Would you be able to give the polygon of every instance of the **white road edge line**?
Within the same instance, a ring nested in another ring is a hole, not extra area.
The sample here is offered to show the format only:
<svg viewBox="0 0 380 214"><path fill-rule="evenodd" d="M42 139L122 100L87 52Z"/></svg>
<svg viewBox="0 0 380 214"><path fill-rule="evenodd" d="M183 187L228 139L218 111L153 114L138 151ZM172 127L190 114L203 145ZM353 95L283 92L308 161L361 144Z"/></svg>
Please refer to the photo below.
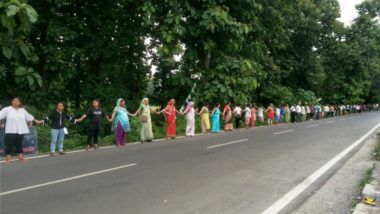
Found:
<svg viewBox="0 0 380 214"><path fill-rule="evenodd" d="M380 127L380 122L377 125L364 135L344 150L312 174L301 183L295 187L278 200L263 212L262 214L277 214L298 196L309 187L337 163L350 152L363 142L367 138Z"/></svg>
<svg viewBox="0 0 380 214"><path fill-rule="evenodd" d="M51 156L49 155L35 155L37 156L32 156L26 157L27 160L31 159L35 159L47 157ZM69 154L84 152L87 150L83 149L80 149L82 150L78 150L68 151L64 153ZM97 148L100 150L105 149L113 148L116 146L105 146ZM137 143L128 143L128 145L131 145L140 144L140 142L135 142ZM6 160L2 160L1 162L0 160L0 163L4 163L5 161ZM18 159L12 159L12 161L18 161Z"/></svg>
<svg viewBox="0 0 380 214"><path fill-rule="evenodd" d="M327 122L327 124L330 124L336 122L334 121L331 121Z"/></svg>
<svg viewBox="0 0 380 214"><path fill-rule="evenodd" d="M240 140L234 141L226 143L216 145L207 147L207 149L210 149L219 147L228 145L242 142L247 141L249 140L247 139L242 139Z"/></svg>
<svg viewBox="0 0 380 214"><path fill-rule="evenodd" d="M58 180L53 181L40 184L22 188L11 190L6 192L2 192L0 193L0 197L2 196L11 194L32 189L33 189L46 186L65 182L90 176L104 173L121 169L137 165L137 163L133 163L131 164L124 165L117 167L111 168L90 173L88 173L76 176Z"/></svg>
<svg viewBox="0 0 380 214"><path fill-rule="evenodd" d="M294 131L295 130L291 129L289 130L278 132L272 133L275 135L277 135L290 132Z"/></svg>
<svg viewBox="0 0 380 214"><path fill-rule="evenodd" d="M39 155L26 157L27 160L32 159L37 159L51 156L49 155L45 154L47 155ZM78 150L68 151L64 153L69 154L84 152L87 150L85 149L80 149L82 150ZM110 145L112 146L104 146L97 148L101 150L102 149L116 148L115 145ZM158 142L167 140L164 138L160 138L162 139L156 139L152 141L154 142ZM126 144L128 145L134 145L141 144L141 142L133 142L131 143ZM179 136L178 139L185 138L185 136ZM1 160L0 163L5 163L5 160ZM12 159L12 161L18 161L18 159ZM203 134L195 134L195 136L201 135Z"/></svg>
<svg viewBox="0 0 380 214"><path fill-rule="evenodd" d="M307 126L307 128L319 127L318 126L320 125L318 124L315 124Z"/></svg>

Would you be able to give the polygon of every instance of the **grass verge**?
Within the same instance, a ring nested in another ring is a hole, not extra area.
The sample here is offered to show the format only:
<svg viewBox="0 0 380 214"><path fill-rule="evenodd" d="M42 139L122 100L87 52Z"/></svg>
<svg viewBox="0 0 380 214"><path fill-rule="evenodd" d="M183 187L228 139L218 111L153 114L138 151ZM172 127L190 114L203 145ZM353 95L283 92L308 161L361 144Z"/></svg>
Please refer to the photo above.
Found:
<svg viewBox="0 0 380 214"><path fill-rule="evenodd" d="M355 198L352 202L352 206L351 213L353 213L353 211L357 204L359 204L361 201L362 200L361 195L366 184L370 183L372 181L373 177L372 177L374 169L375 169L375 163L373 163L372 167L368 168L365 173L362 179L360 180L358 197Z"/></svg>

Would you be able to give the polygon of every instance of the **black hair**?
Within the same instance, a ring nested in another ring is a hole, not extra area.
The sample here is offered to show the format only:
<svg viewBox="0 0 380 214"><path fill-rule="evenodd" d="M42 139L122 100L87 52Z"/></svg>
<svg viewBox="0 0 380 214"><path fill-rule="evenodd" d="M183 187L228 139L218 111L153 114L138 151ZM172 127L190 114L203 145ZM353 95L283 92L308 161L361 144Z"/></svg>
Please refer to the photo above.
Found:
<svg viewBox="0 0 380 214"><path fill-rule="evenodd" d="M65 103L62 101L60 101L56 103L56 109L60 103L61 104L64 106L65 106Z"/></svg>
<svg viewBox="0 0 380 214"><path fill-rule="evenodd" d="M23 105L23 102L21 97L19 96L14 96L12 99L12 103L13 101L13 100L17 99L20 103L20 107L24 106Z"/></svg>
<svg viewBox="0 0 380 214"><path fill-rule="evenodd" d="M92 102L95 101L98 103L99 107L101 107L101 104L100 99L96 98L92 100Z"/></svg>

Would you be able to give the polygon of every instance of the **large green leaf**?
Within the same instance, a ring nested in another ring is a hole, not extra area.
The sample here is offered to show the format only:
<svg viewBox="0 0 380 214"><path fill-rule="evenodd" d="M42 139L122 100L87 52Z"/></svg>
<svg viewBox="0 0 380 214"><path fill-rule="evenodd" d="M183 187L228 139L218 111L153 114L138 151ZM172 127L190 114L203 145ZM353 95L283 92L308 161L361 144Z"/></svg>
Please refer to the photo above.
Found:
<svg viewBox="0 0 380 214"><path fill-rule="evenodd" d="M36 77L36 80L39 87L42 87L42 79L38 74L38 77Z"/></svg>
<svg viewBox="0 0 380 214"><path fill-rule="evenodd" d="M5 46L2 47L2 52L5 57L9 59L13 58L12 57L12 50L9 48Z"/></svg>
<svg viewBox="0 0 380 214"><path fill-rule="evenodd" d="M0 19L1 23L4 27L8 29L9 34L12 36L14 36L15 24L14 18L13 17L9 17L5 14L0 14Z"/></svg>
<svg viewBox="0 0 380 214"><path fill-rule="evenodd" d="M25 57L28 57L30 55L30 51L28 46L26 45L24 41L20 40L17 42L18 46Z"/></svg>
<svg viewBox="0 0 380 214"><path fill-rule="evenodd" d="M16 68L15 73L16 76L25 76L28 72L28 71L25 67L21 66L20 66Z"/></svg>
<svg viewBox="0 0 380 214"><path fill-rule="evenodd" d="M30 75L28 75L27 78L28 83L30 88L32 89L36 89L35 88L34 78Z"/></svg>
<svg viewBox="0 0 380 214"><path fill-rule="evenodd" d="M30 21L30 22L35 23L37 21L38 17L38 15L34 8L30 7L32 6L26 5L25 8Z"/></svg>
<svg viewBox="0 0 380 214"><path fill-rule="evenodd" d="M5 67L6 66L4 66L0 64L0 80L3 80L6 76L6 71L7 71Z"/></svg>
<svg viewBox="0 0 380 214"><path fill-rule="evenodd" d="M7 16L9 17L14 15L17 14L20 9L17 5L12 4L8 5L8 6L5 11L6 11Z"/></svg>

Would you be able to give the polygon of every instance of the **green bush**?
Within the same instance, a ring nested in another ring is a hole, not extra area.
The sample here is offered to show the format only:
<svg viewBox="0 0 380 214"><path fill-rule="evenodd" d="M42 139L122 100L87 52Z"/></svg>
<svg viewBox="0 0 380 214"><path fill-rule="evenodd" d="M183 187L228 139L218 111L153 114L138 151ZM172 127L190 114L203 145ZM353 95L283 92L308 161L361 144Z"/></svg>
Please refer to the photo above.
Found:
<svg viewBox="0 0 380 214"><path fill-rule="evenodd" d="M305 104L312 104L317 102L317 97L316 97L314 92L312 91L300 89L298 89L294 97L295 104L296 103L300 102L304 105Z"/></svg>
<svg viewBox="0 0 380 214"><path fill-rule="evenodd" d="M267 102L263 102L268 104L274 101L276 101L277 102L272 104L279 105L286 104L286 103L290 104L293 102L293 98L294 96L292 91L291 88L279 85L274 85L276 86L268 87L264 88L261 93L262 99Z"/></svg>
<svg viewBox="0 0 380 214"><path fill-rule="evenodd" d="M50 128L47 126L39 126L38 128L37 126L38 144L38 148L39 152L45 152L49 151L50 145Z"/></svg>

